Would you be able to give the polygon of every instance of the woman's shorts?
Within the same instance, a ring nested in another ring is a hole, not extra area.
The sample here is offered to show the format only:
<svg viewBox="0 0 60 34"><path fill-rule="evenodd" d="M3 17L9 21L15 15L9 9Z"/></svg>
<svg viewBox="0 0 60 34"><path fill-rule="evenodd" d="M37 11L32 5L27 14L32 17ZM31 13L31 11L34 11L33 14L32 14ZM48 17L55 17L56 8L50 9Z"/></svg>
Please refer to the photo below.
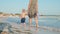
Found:
<svg viewBox="0 0 60 34"><path fill-rule="evenodd" d="M33 15L28 14L28 17L31 18L38 16L37 15L37 13L36 13Z"/></svg>

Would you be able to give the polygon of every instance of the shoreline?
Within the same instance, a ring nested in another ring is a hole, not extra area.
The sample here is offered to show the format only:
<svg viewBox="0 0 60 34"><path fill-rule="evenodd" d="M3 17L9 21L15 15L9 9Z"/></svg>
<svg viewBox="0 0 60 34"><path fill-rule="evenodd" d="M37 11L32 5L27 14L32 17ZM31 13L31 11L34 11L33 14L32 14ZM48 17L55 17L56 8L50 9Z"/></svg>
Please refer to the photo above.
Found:
<svg viewBox="0 0 60 34"><path fill-rule="evenodd" d="M6 16L0 15L0 17L20 17L17 15L13 15L15 16L9 15L11 16ZM59 17L60 17L60 16L37 16L40 17L56 17L54 18Z"/></svg>

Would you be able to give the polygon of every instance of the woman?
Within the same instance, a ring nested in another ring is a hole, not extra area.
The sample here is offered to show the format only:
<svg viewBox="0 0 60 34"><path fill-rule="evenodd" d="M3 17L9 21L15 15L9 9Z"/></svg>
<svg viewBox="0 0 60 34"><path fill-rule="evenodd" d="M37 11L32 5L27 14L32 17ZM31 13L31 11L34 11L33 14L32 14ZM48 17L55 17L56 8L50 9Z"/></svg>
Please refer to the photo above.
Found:
<svg viewBox="0 0 60 34"><path fill-rule="evenodd" d="M28 13L30 25L31 27L32 19L33 18L34 18L36 23L36 27L38 27L38 19L37 15L38 11L38 0L30 0L28 8Z"/></svg>

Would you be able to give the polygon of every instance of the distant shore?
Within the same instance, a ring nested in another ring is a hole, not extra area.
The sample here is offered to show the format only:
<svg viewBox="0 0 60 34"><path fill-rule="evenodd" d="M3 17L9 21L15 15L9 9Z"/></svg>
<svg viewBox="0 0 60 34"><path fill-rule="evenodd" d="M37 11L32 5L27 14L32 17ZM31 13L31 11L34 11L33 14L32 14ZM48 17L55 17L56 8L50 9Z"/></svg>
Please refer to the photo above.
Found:
<svg viewBox="0 0 60 34"><path fill-rule="evenodd" d="M60 16L59 15L55 16L56 15L52 16L54 15L50 16L52 15L40 15L37 17L44 18L60 18ZM0 15L0 17L19 17L21 15Z"/></svg>
<svg viewBox="0 0 60 34"><path fill-rule="evenodd" d="M0 17L19 17L19 15L5 15L1 14Z"/></svg>
<svg viewBox="0 0 60 34"><path fill-rule="evenodd" d="M60 15L38 15L39 18L56 18L60 19ZM1 15L0 13L0 17L19 17L21 15L17 13L18 14L6 14L2 13Z"/></svg>

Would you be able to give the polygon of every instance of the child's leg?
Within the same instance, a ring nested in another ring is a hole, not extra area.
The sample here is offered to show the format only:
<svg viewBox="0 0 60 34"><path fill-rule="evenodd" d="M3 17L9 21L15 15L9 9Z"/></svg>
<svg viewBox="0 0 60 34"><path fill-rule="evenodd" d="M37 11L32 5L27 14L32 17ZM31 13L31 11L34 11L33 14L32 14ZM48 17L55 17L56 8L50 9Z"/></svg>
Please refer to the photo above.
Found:
<svg viewBox="0 0 60 34"><path fill-rule="evenodd" d="M25 30L26 28L26 23L23 24L24 28Z"/></svg>
<svg viewBox="0 0 60 34"><path fill-rule="evenodd" d="M20 29L21 31L26 29L26 24L25 23L21 23L20 25Z"/></svg>

